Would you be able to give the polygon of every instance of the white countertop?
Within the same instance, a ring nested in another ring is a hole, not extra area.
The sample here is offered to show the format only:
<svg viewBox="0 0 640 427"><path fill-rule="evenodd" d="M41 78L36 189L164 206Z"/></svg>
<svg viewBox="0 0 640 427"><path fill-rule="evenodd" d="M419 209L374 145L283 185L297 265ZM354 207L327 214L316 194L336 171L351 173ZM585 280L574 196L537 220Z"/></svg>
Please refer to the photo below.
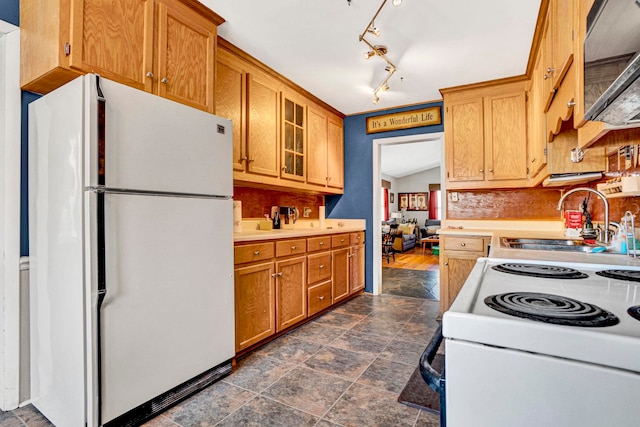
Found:
<svg viewBox="0 0 640 427"><path fill-rule="evenodd" d="M366 222L364 219L327 219L324 228L319 228L318 221L301 220L294 224L292 229L288 224L283 228L275 230L257 230L258 221L249 220L243 222L243 230L240 232L234 232L234 242L244 242L260 240L271 240L288 238L311 237L332 234L347 233L360 231L364 231Z"/></svg>

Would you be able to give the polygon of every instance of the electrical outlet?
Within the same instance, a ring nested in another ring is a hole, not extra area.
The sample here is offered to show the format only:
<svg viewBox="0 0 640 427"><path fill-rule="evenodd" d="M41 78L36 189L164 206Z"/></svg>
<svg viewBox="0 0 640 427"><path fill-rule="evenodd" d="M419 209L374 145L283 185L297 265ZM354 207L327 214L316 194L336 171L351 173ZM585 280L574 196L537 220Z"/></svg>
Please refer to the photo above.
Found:
<svg viewBox="0 0 640 427"><path fill-rule="evenodd" d="M453 202L457 202L458 200L458 192L452 192L450 193L451 195L451 199Z"/></svg>

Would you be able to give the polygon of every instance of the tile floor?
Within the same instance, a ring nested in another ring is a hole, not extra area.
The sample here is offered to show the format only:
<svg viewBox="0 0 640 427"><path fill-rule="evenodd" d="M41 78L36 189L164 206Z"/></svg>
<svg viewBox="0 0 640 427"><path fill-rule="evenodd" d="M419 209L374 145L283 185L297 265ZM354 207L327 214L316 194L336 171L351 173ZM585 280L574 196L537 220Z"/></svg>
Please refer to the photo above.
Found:
<svg viewBox="0 0 640 427"><path fill-rule="evenodd" d="M397 398L416 367L420 356L436 326L439 303L434 300L386 294L375 296L364 294L264 346L238 362L237 371L146 423L145 427L230 426L430 426L439 426L439 417L397 402ZM14 411L0 414L0 427L24 426L38 427L51 425L32 405Z"/></svg>

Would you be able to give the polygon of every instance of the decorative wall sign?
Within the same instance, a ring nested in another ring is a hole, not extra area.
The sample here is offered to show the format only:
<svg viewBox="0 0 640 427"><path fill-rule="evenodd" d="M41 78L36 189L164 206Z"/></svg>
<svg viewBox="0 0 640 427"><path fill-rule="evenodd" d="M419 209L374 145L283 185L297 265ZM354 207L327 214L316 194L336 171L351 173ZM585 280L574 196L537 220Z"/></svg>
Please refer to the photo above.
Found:
<svg viewBox="0 0 640 427"><path fill-rule="evenodd" d="M436 106L429 108L371 117L367 117L366 122L366 130L367 134L419 127L433 125L437 125L442 123L441 116L441 110L440 106Z"/></svg>

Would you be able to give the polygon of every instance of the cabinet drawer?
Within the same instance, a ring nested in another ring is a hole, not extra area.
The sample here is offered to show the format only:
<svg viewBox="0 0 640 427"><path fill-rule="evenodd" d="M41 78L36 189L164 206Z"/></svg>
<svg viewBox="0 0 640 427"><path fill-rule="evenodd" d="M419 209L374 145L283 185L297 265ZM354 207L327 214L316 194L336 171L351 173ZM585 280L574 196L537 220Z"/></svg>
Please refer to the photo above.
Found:
<svg viewBox="0 0 640 427"><path fill-rule="evenodd" d="M330 306L331 304L331 283L332 282L328 281L309 288L308 289L308 315L310 316Z"/></svg>
<svg viewBox="0 0 640 427"><path fill-rule="evenodd" d="M448 236L443 239L444 241L444 250L459 251L467 251L484 252L484 239L480 237L450 237Z"/></svg>
<svg viewBox="0 0 640 427"><path fill-rule="evenodd" d="M340 234L338 235L333 235L332 238L332 248L337 248L349 246L350 242L350 239L348 234Z"/></svg>
<svg viewBox="0 0 640 427"><path fill-rule="evenodd" d="M331 246L331 236L323 236L321 237L316 237L307 239L308 252L312 252L320 250L329 249Z"/></svg>
<svg viewBox="0 0 640 427"><path fill-rule="evenodd" d="M286 256L306 253L306 239L302 238L304 239L299 239L282 241L276 242L276 257L281 257Z"/></svg>
<svg viewBox="0 0 640 427"><path fill-rule="evenodd" d="M239 264L270 259L274 257L274 242L265 242L263 243L235 246L234 249L234 254L235 264Z"/></svg>
<svg viewBox="0 0 640 427"><path fill-rule="evenodd" d="M364 232L353 232L355 233L350 233L350 245L353 245L364 244Z"/></svg>
<svg viewBox="0 0 640 427"><path fill-rule="evenodd" d="M322 253L310 255L307 256L308 262L308 278L307 283L312 284L324 280L331 279L331 255L330 251L325 253Z"/></svg>

